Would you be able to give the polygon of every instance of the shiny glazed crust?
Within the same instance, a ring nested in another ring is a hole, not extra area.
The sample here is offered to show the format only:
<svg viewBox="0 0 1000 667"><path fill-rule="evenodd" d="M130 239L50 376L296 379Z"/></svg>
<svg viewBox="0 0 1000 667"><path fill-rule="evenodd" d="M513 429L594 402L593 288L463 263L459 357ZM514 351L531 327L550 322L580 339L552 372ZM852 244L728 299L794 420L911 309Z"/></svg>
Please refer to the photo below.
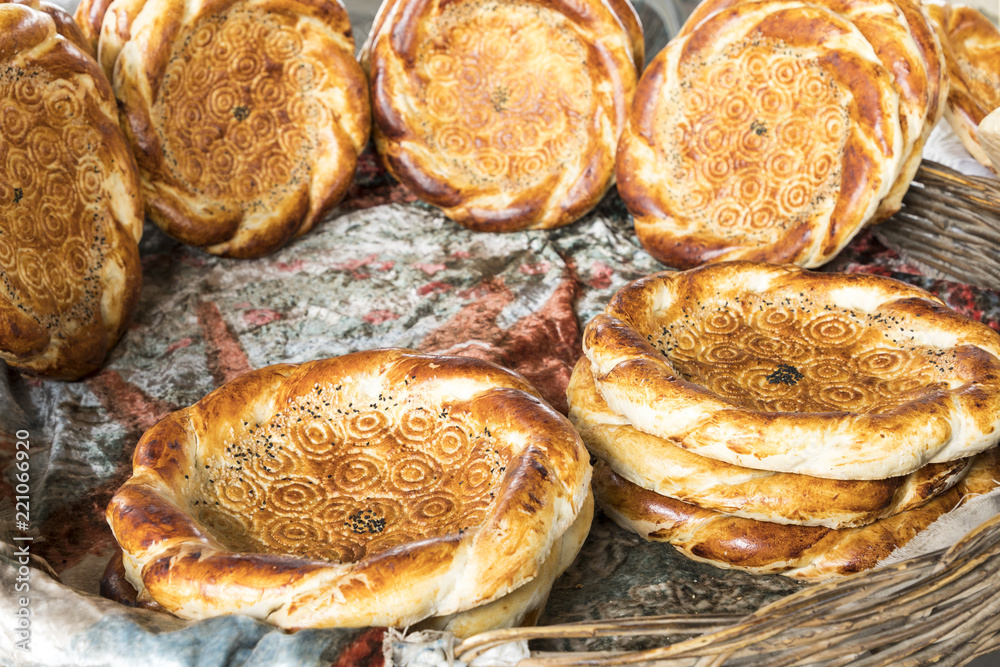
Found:
<svg viewBox="0 0 1000 667"><path fill-rule="evenodd" d="M967 471L972 459L928 465L907 476L872 481L834 480L788 473L777 473L736 466L688 452L671 441L646 434L621 421L621 417L610 410L597 391L588 359L583 358L576 366L567 391L570 404L570 417L591 453L601 459L617 474L634 484L662 495L734 516L777 523L838 528L858 526L920 506L955 485Z"/></svg>
<svg viewBox="0 0 1000 667"><path fill-rule="evenodd" d="M856 26L873 48L880 62L892 75L895 89L899 96L900 106L900 122L903 143L902 147L906 168L901 170L891 190L882 201L874 216L874 220L883 220L899 210L902 199L919 165L923 141L918 142L924 134L924 127L930 105L930 87L924 55L912 35L906 16L893 0L814 0L811 4L822 6L847 19ZM686 21L679 34L684 35L693 31L699 23L716 11L739 4L739 0L706 0L698 5Z"/></svg>
<svg viewBox="0 0 1000 667"><path fill-rule="evenodd" d="M890 73L883 67L869 43L852 23L824 8L796 2L746 2L711 15L686 36L674 40L652 60L640 80L618 152L616 169L618 189L633 217L640 241L651 254L671 267L686 268L713 261L743 259L817 266L831 259L872 217L895 181L904 157L898 98Z"/></svg>
<svg viewBox="0 0 1000 667"><path fill-rule="evenodd" d="M573 563L589 533L594 513L594 499L591 491L575 521L556 542L535 578L508 594L488 604L446 616L428 618L409 629L416 631L428 629L450 632L460 639L490 630L525 625L533 625L542 612L555 579ZM162 612L166 611L154 602L137 600L137 592L127 578L121 550L117 549L105 570L100 587L101 596L131 607L140 606Z"/></svg>
<svg viewBox="0 0 1000 667"><path fill-rule="evenodd" d="M616 523L648 540L668 542L689 558L727 569L736 569L759 574L777 573L801 580L814 582L832 579L871 568L940 517L975 496L988 493L997 487L1000 471L999 452L994 448L975 457L967 475L954 487L922 506L875 522L864 527L833 530L823 527L784 525L733 517L659 495L626 481L600 461L595 468L593 484L598 504Z"/></svg>
<svg viewBox="0 0 1000 667"><path fill-rule="evenodd" d="M108 9L102 27L99 60L110 75L122 108L122 124L137 155L149 217L171 236L220 256L253 257L268 254L309 229L343 197L355 173L358 156L368 141L370 114L365 76L356 62L347 11L337 0L227 0L219 2L172 0L115 0Z"/></svg>
<svg viewBox="0 0 1000 667"><path fill-rule="evenodd" d="M925 3L926 7L944 50L950 84L950 90L944 115L962 143L974 158L985 166L994 169L992 163L980 144L978 126L989 113L1000 106L1000 31L979 10L963 5Z"/></svg>
<svg viewBox="0 0 1000 667"><path fill-rule="evenodd" d="M20 4L0 4L0 31L4 35L0 51L0 358L24 372L62 379L75 379L98 368L126 328L139 297L141 273L137 244L142 232L142 206L135 162L119 129L114 99L109 85L91 56L60 35L51 15Z"/></svg>
<svg viewBox="0 0 1000 667"><path fill-rule="evenodd" d="M42 0L1 0L5 2L9 2L29 7L47 14L55 23L57 33L71 42L87 55L94 57L96 52L89 40L71 15L57 5L51 4Z"/></svg>
<svg viewBox="0 0 1000 667"><path fill-rule="evenodd" d="M488 604L451 615L431 618L412 627L414 631L429 629L449 632L461 639L494 629L534 625L543 611L555 580L573 563L589 533L594 513L594 496L590 491L576 520L556 542L535 578L506 595Z"/></svg>
<svg viewBox="0 0 1000 667"><path fill-rule="evenodd" d="M192 407L170 415L142 436L133 459L133 476L114 496L106 514L123 552L126 571L141 600L151 599L173 614L191 619L241 612L283 628L412 624L424 618L455 613L499 598L535 577L553 546L584 507L590 476L589 456L569 422L543 402L523 378L494 365L473 359L424 355L389 348L298 365L278 365L254 371L220 388Z"/></svg>
<svg viewBox="0 0 1000 667"><path fill-rule="evenodd" d="M861 274L812 273L795 267L733 262L681 272L655 274L625 286L585 329L583 344L601 394L607 404L639 430L671 440L691 452L746 467L843 479L879 479L908 474L926 464L966 458L998 443L1000 427L1000 334L951 310L922 290L888 278Z"/></svg>
<svg viewBox="0 0 1000 667"><path fill-rule="evenodd" d="M400 0L381 9L365 59L370 59L375 145L389 172L423 200L441 208L446 215L472 230L495 231L557 227L574 221L590 210L613 184L615 153L637 77L634 48L618 16L606 5L595 0L539 3L526 0L444 2L440 0Z"/></svg>

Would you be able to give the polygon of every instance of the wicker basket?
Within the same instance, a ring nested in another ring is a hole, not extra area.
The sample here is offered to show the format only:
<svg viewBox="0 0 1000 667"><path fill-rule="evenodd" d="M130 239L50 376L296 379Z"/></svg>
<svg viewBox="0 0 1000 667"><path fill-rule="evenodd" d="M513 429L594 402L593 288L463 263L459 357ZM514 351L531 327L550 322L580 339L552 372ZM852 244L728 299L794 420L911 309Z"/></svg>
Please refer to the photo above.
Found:
<svg viewBox="0 0 1000 667"><path fill-rule="evenodd" d="M1000 290L1000 182L995 179L967 176L934 162L924 161L904 199L904 208L889 220L875 228L874 234L886 245L933 276Z"/></svg>
<svg viewBox="0 0 1000 667"><path fill-rule="evenodd" d="M961 665L1000 646L1000 514L977 528L951 548L801 590L746 616L708 615L674 615L500 630L474 636L454 646L454 657L466 663L489 648L512 641L547 638L644 635L692 636L664 647L634 652L535 653L519 666L656 664L665 667L712 667L724 665L754 664L772 667L853 665L858 667L928 665Z"/></svg>

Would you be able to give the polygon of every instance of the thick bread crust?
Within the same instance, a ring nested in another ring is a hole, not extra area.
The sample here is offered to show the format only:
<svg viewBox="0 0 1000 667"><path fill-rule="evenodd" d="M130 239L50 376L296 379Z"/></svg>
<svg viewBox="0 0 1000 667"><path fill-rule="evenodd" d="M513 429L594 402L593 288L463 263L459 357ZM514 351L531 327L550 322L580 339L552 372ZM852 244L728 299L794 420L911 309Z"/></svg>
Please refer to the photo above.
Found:
<svg viewBox="0 0 1000 667"><path fill-rule="evenodd" d="M533 625L543 610L555 579L572 564L589 533L594 513L594 499L591 491L575 521L556 542L535 578L512 592L488 604L455 614L427 619L410 628L414 631L429 629L450 632L460 639L490 630L523 625ZM141 607L162 612L167 611L153 601L139 601L137 591L128 580L120 547L109 561L101 580L100 595L130 607Z"/></svg>
<svg viewBox="0 0 1000 667"><path fill-rule="evenodd" d="M98 52L98 46L104 17L112 0L81 0L74 11L73 17L83 37L89 45L91 54L96 56Z"/></svg>
<svg viewBox="0 0 1000 667"><path fill-rule="evenodd" d="M473 230L494 231L557 227L575 221L593 207L613 184L614 155L637 79L636 52L620 16L598 0L531 2L518 0L445 2L441 0L398 0L382 7L361 61L370 63L375 145L386 168L421 199L441 208L446 215Z"/></svg>
<svg viewBox="0 0 1000 667"><path fill-rule="evenodd" d="M591 453L603 460L614 472L632 483L662 495L733 516L776 523L839 528L861 526L924 504L956 484L967 472L972 459L928 465L909 475L874 481L835 480L788 473L777 473L736 466L688 452L671 441L644 433L620 421L621 417L613 413L597 392L589 360L582 358L575 368L567 392L571 406L570 417Z"/></svg>
<svg viewBox="0 0 1000 667"><path fill-rule="evenodd" d="M110 86L90 55L59 34L51 15L22 4L0 4L0 118L0 202L0 358L24 372L62 379L76 379L98 368L128 325L139 297L141 273L137 244L142 232L143 215L136 165L117 123L117 112Z"/></svg>
<svg viewBox="0 0 1000 667"><path fill-rule="evenodd" d="M988 493L996 488L1000 477L1000 451L993 449L976 456L968 474L953 488L922 506L863 527L837 530L821 527L783 525L732 517L659 495L626 481L600 461L595 468L593 484L598 504L619 525L649 540L668 542L689 558L727 569L737 569L758 574L777 573L797 579L814 582L832 579L871 568L941 516L976 496Z"/></svg>
<svg viewBox="0 0 1000 667"><path fill-rule="evenodd" d="M811 3L828 9L852 22L872 46L880 62L891 73L895 89L899 96L900 121L905 169L901 169L890 191L883 199L873 217L873 222L886 219L900 209L902 199L919 165L925 123L930 106L931 87L923 54L912 33L906 16L893 0L815 0ZM685 35L693 31L698 24L715 12L738 4L740 0L706 0L698 5L686 21L679 34Z"/></svg>
<svg viewBox="0 0 1000 667"><path fill-rule="evenodd" d="M925 5L943 47L950 81L950 90L944 115L962 143L974 158L985 166L995 170L992 163L980 144L978 126L986 116L1000 105L1000 30L978 10L964 5L941 4L930 2Z"/></svg>
<svg viewBox="0 0 1000 667"><path fill-rule="evenodd" d="M594 513L594 499L591 491L575 521L558 540L534 579L503 597L488 604L451 615L431 618L411 628L416 631L427 629L450 632L458 638L463 639L490 630L510 627L534 625L544 608L554 582L574 561L589 533Z"/></svg>
<svg viewBox="0 0 1000 667"><path fill-rule="evenodd" d="M927 464L968 457L997 444L1000 434L1000 334L951 310L925 291L882 276L806 272L796 267L732 262L681 272L655 274L625 286L585 329L583 344L601 394L607 404L640 431L672 440L689 451L741 466L839 479L879 479L908 474Z"/></svg>
<svg viewBox="0 0 1000 667"><path fill-rule="evenodd" d="M619 21L630 43L631 51L637 72L641 72L645 62L645 44L643 30L637 13L629 0L607 0L609 6ZM371 50L376 36L397 4L397 0L384 0L377 11L368 35L359 51L358 60L367 76L371 77Z"/></svg>
<svg viewBox="0 0 1000 667"><path fill-rule="evenodd" d="M880 63L872 47L853 24L825 8L796 2L745 2L709 16L687 35L674 40L652 60L640 80L618 153L616 169L618 190L633 216L640 241L651 254L672 267L687 268L713 261L743 259L813 266L823 264L843 248L873 216L898 175L904 156L897 95L890 72Z"/></svg>
<svg viewBox="0 0 1000 667"><path fill-rule="evenodd" d="M197 0L117 0L106 10L98 56L109 73L122 106L122 124L137 156L149 217L171 236L220 256L253 257L269 254L309 228L343 198L356 170L358 156L367 143L370 121L367 82L355 59L347 12L337 0L230 0L208 3Z"/></svg>
<svg viewBox="0 0 1000 667"><path fill-rule="evenodd" d="M47 14L55 24L57 33L64 37L89 56L94 57L96 52L92 45L72 16L59 6L40 0L3 0L3 2L10 2L29 7Z"/></svg>
<svg viewBox="0 0 1000 667"><path fill-rule="evenodd" d="M279 365L251 372L213 392L194 406L168 416L144 435L133 457L133 477L117 492L108 509L108 520L123 550L128 577L141 596L186 619L241 612L284 628L412 624L424 618L455 613L499 598L535 577L552 547L584 507L590 476L589 458L573 426L545 403L522 377L489 363L466 358L423 355L402 350L378 350L298 365Z"/></svg>

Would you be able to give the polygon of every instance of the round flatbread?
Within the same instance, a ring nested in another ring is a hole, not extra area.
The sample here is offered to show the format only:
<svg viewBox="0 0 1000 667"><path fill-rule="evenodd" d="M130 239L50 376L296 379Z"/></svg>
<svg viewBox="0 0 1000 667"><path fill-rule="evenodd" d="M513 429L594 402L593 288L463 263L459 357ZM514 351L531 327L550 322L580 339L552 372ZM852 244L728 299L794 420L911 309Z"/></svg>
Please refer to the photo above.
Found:
<svg viewBox="0 0 1000 667"><path fill-rule="evenodd" d="M621 421L621 417L610 410L597 391L589 361L584 357L575 367L567 392L570 405L570 417L590 451L628 481L659 494L733 516L776 523L839 528L859 526L920 506L955 485L967 472L971 459L928 465L909 475L881 480L834 480L789 473L778 473L732 465L689 452L671 441L644 433Z"/></svg>
<svg viewBox="0 0 1000 667"><path fill-rule="evenodd" d="M926 292L896 280L867 274L814 273L790 266L730 262L682 272L655 274L622 287L606 309L586 326L583 342L602 398L637 429L673 441L691 452L746 467L840 479L880 479L909 474L927 464L965 458L995 445L1000 439L1000 334L984 324L963 317Z"/></svg>
<svg viewBox="0 0 1000 667"><path fill-rule="evenodd" d="M142 437L133 460L133 477L114 495L107 516L122 550L128 578L142 599L151 599L172 613L189 620L239 612L284 628L412 624L425 618L457 613L498 599L536 577L552 548L584 508L591 470L588 455L572 425L541 400L525 379L488 362L389 349L364 352L298 365L279 365L251 372L213 392L191 408L170 415Z"/></svg>
<svg viewBox="0 0 1000 667"><path fill-rule="evenodd" d="M996 490L1000 476L998 453L995 449L976 456L968 473L956 486L922 506L875 522L864 527L835 530L823 527L784 525L733 517L659 495L628 482L600 461L595 467L593 485L598 504L616 523L648 540L668 542L687 557L723 568L762 574L776 573L811 582L827 580L870 569L946 513L975 497Z"/></svg>
<svg viewBox="0 0 1000 667"><path fill-rule="evenodd" d="M122 123L136 153L149 217L169 235L217 255L254 258L274 251L295 236L305 233L344 196L356 170L358 156L367 143L370 117L366 80L355 59L347 10L339 3L314 3L303 0L232 0L208 4L182 0L116 0L106 11L98 57L111 72L115 91L122 104Z"/></svg>
<svg viewBox="0 0 1000 667"><path fill-rule="evenodd" d="M944 49L950 86L945 115L952 128L970 154L983 165L993 169L992 163L980 143L977 127L989 113L1000 106L1000 30L978 10L964 5L939 4L931 2L925 5Z"/></svg>
<svg viewBox="0 0 1000 667"><path fill-rule="evenodd" d="M375 145L389 172L423 200L441 208L447 216L474 230L496 231L558 227L574 221L594 207L613 184L615 153L637 77L634 48L618 16L602 2L535 2L531 0L484 1L398 0L390 10L382 9L382 26L369 46Z"/></svg>
<svg viewBox="0 0 1000 667"><path fill-rule="evenodd" d="M618 153L616 172L619 193L633 215L639 240L654 257L673 267L687 268L711 261L746 259L817 267L836 255L873 216L895 181L904 157L898 98L890 72L883 67L869 43L853 24L821 6L775 1L746 2L710 15L687 35L674 40L653 59L641 78Z"/></svg>
<svg viewBox="0 0 1000 667"><path fill-rule="evenodd" d="M111 88L91 56L60 34L51 15L17 3L0 4L0 31L4 35L0 53L0 307L0 358L24 372L62 379L76 379L98 368L125 330L137 303L141 284L141 270L137 244L143 229L142 203L136 166L117 121L117 112Z"/></svg>
<svg viewBox="0 0 1000 667"><path fill-rule="evenodd" d="M880 204L872 219L873 223L887 218L900 209L902 199L914 176L921 160L922 141L918 142L923 135L930 103L930 85L923 53L912 35L906 16L893 0L814 0L811 4L822 6L849 20L872 46L880 62L891 73L896 91L899 95L899 114L903 145L904 165L889 192ZM698 5L686 21L679 34L684 36L695 30L697 25L715 12L739 4L739 0L705 0Z"/></svg>
<svg viewBox="0 0 1000 667"><path fill-rule="evenodd" d="M461 639L491 630L510 627L534 625L543 610L553 584L558 576L572 564L589 533L594 513L594 499L591 491L575 521L556 542L535 578L512 592L490 603L447 616L429 618L411 627L411 632L428 629L449 632ZM115 554L110 560L101 579L100 592L102 596L130 607L139 606L161 612L165 610L154 602L138 600L136 591L127 578L121 550L117 549Z"/></svg>

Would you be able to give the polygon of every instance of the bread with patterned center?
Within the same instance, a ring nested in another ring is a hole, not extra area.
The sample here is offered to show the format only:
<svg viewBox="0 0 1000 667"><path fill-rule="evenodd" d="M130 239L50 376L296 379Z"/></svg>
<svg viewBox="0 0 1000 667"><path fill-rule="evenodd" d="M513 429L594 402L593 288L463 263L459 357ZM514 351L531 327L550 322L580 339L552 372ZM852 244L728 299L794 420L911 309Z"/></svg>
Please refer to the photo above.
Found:
<svg viewBox="0 0 1000 667"><path fill-rule="evenodd" d="M370 62L375 145L388 171L419 197L466 227L484 232L557 227L575 221L594 206L613 184L615 153L637 77L636 32L629 32L611 6L594 0L542 2L526 0L485 1L400 0L382 9L362 59Z"/></svg>
<svg viewBox="0 0 1000 667"><path fill-rule="evenodd" d="M687 271L655 274L626 285L585 329L583 343L602 399L640 431L671 440L691 452L746 467L840 479L879 479L909 474L927 464L965 458L993 446L1000 440L1000 334L986 325L962 316L923 290L889 278L863 274L814 273L794 267L730 261Z"/></svg>
<svg viewBox="0 0 1000 667"><path fill-rule="evenodd" d="M593 485L598 504L616 523L648 540L668 542L687 557L725 569L736 569L757 574L775 573L810 582L829 580L872 568L940 517L971 499L995 490L1000 479L1000 452L994 448L975 457L967 475L952 488L924 505L861 527L836 530L824 527L787 525L734 517L660 495L633 484L616 474L601 461L595 466Z"/></svg>
<svg viewBox="0 0 1000 667"><path fill-rule="evenodd" d="M902 135L904 162L890 191L883 199L873 217L872 223L886 219L898 210L920 163L923 144L933 127L926 124L937 119L927 117L932 110L931 95L937 95L941 84L930 80L924 53L911 30L907 16L894 0L815 0L812 4L822 6L849 20L871 45L880 62L891 73L900 104L899 112ZM679 34L689 34L706 18L715 12L738 4L738 0L706 0L698 5L686 21ZM929 30L927 23L914 27ZM943 73L939 68L934 71L939 78Z"/></svg>
<svg viewBox="0 0 1000 667"><path fill-rule="evenodd" d="M634 484L662 495L733 516L777 523L842 528L865 525L921 505L955 485L967 472L971 459L927 465L909 475L881 480L834 480L790 473L780 473L737 466L689 452L672 441L647 434L634 428L609 408L597 391L588 359L582 358L575 367L567 391L570 407L570 417L591 453L601 459L617 474Z"/></svg>
<svg viewBox="0 0 1000 667"><path fill-rule="evenodd" d="M122 124L137 155L149 217L169 235L215 254L236 257L267 255L308 230L345 196L356 169L358 156L368 141L370 118L366 78L354 58L354 45L346 9L340 3L305 0L231 0L211 4L182 0L114 0L103 17L98 55L122 104Z"/></svg>
<svg viewBox="0 0 1000 667"><path fill-rule="evenodd" d="M945 111L945 117L963 145L976 160L993 170L993 165L980 143L978 127L985 117L1000 105L1000 30L976 8L958 4L929 2L924 3L944 49L950 83L950 90Z"/></svg>
<svg viewBox="0 0 1000 667"><path fill-rule="evenodd" d="M818 266L835 256L873 217L898 176L905 155L894 79L856 26L824 7L796 2L767 0L742 3L710 15L688 34L674 39L653 59L640 80L617 155L617 188L634 219L638 239L654 257L675 268L688 268L712 261L741 259Z"/></svg>
<svg viewBox="0 0 1000 667"><path fill-rule="evenodd" d="M427 617L448 615L496 600L535 578L553 547L584 507L591 471L588 455L572 425L541 400L524 378L487 362L391 349L362 352L300 365L279 365L251 372L213 392L192 407L170 415L145 434L135 450L132 478L115 494L106 514L123 552L127 577L140 594L179 616L192 619L239 612L284 628L413 624Z"/></svg>
<svg viewBox="0 0 1000 667"><path fill-rule="evenodd" d="M4 35L0 49L0 302L0 358L24 372L62 379L76 379L98 368L127 327L138 300L142 277L138 249L143 224L142 203L136 164L117 122L117 112L111 88L92 57L60 33L51 15L22 4L0 3L0 31Z"/></svg>

